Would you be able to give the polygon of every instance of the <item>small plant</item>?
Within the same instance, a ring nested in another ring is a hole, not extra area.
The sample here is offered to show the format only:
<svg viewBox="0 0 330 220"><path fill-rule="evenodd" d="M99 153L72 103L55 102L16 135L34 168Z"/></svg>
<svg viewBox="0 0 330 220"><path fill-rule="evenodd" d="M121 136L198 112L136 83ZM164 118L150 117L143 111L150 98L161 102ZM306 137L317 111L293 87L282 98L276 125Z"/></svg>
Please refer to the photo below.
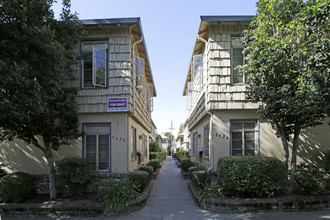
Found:
<svg viewBox="0 0 330 220"><path fill-rule="evenodd" d="M160 160L158 159L153 159L152 161L151 159L147 165L150 166L152 166L154 170L154 173L159 167L160 169Z"/></svg>
<svg viewBox="0 0 330 220"><path fill-rule="evenodd" d="M81 196L85 189L88 183L95 178L95 173L91 165L87 160L77 157L70 157L56 162L56 169L57 187L63 187L64 194L68 196Z"/></svg>
<svg viewBox="0 0 330 220"><path fill-rule="evenodd" d="M209 184L210 180L209 175L206 170L200 170L192 172L192 181L194 185L198 188L202 188L204 186Z"/></svg>
<svg viewBox="0 0 330 220"><path fill-rule="evenodd" d="M17 173L12 173L8 174L1 178L0 179L0 201L9 202L21 202L28 198L32 196L35 192L34 178L30 174L22 172L15 172Z"/></svg>
<svg viewBox="0 0 330 220"><path fill-rule="evenodd" d="M108 180L110 181L103 182L99 187L97 193L98 191L98 198L105 202L106 208L108 210L112 208L117 212L121 212L136 200L139 199L141 194L138 191L136 186L132 181L128 180L127 181L123 180Z"/></svg>
<svg viewBox="0 0 330 220"><path fill-rule="evenodd" d="M0 164L0 178L6 175L7 173L5 169L4 170L5 165L4 164Z"/></svg>
<svg viewBox="0 0 330 220"><path fill-rule="evenodd" d="M189 179L192 180L192 174L194 171L205 170L206 170L205 167L199 166L193 166L188 168Z"/></svg>
<svg viewBox="0 0 330 220"><path fill-rule="evenodd" d="M310 195L316 196L320 194L324 190L325 172L324 172L316 166L312 164L308 164L303 162L298 165L297 164L295 175L295 182L297 187L307 194Z"/></svg>
<svg viewBox="0 0 330 220"><path fill-rule="evenodd" d="M204 204L205 204L206 199L214 198L218 198L222 199L226 197L222 194L221 186L213 182L209 183L211 184L207 184L203 186L203 187L199 189L198 193L200 198L199 199L199 203Z"/></svg>
<svg viewBox="0 0 330 220"><path fill-rule="evenodd" d="M150 181L150 177L148 173L144 171L135 171L129 175L128 179L136 185L140 192L142 192L149 183Z"/></svg>
<svg viewBox="0 0 330 220"><path fill-rule="evenodd" d="M181 165L181 167L186 173L190 167L194 165L193 164L189 158L183 158L185 159L181 159L180 163Z"/></svg>
<svg viewBox="0 0 330 220"><path fill-rule="evenodd" d="M151 177L154 171L153 167L151 166L141 166L140 168L139 166L139 171L144 171L148 173L149 175L149 177Z"/></svg>

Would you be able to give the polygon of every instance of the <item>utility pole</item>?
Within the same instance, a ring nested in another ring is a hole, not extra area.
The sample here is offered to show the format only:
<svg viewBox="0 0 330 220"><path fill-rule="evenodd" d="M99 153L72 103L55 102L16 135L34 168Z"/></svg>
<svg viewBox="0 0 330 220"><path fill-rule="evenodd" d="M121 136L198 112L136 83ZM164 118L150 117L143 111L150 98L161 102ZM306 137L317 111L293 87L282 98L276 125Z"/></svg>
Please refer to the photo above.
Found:
<svg viewBox="0 0 330 220"><path fill-rule="evenodd" d="M171 142L172 146L172 150L173 148L172 153L172 157L174 153L174 145L173 141L174 138L172 136L172 130L174 130L172 120L171 121L171 127L169 128L171 132L170 133L170 140L172 140Z"/></svg>

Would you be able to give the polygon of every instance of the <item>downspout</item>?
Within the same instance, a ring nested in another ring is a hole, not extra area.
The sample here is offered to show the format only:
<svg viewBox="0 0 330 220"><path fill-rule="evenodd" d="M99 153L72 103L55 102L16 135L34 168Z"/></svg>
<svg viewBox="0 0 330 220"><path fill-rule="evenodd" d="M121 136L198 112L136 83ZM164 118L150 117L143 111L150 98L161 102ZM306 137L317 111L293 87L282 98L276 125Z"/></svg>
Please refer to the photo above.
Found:
<svg viewBox="0 0 330 220"><path fill-rule="evenodd" d="M213 131L213 115L207 108L207 103L205 103L205 105L206 113L210 115L210 121L209 126L210 130L209 130L212 135ZM207 172L210 173L210 172L214 167L214 147L213 140L212 138L208 140L212 140L210 145L212 148L212 160L211 167L207 169ZM205 46L208 42L206 40L198 35L197 34L197 39L205 43ZM208 90L208 86L206 86L206 94ZM205 99L207 102L207 94L204 96L206 97ZM213 135L210 136L213 137Z"/></svg>
<svg viewBox="0 0 330 220"><path fill-rule="evenodd" d="M128 134L127 143L127 168L129 172L133 172L134 171L130 169L130 156L129 152L130 146L130 135L129 118L132 116L130 115L134 115L135 111L135 82L136 78L135 75L136 71L135 52L135 46L143 41L143 36L141 36L141 39L134 42L133 41L132 48L132 55L133 63L132 79L133 87L132 85L133 91L132 109L132 113L129 113L127 117L127 136ZM135 24L129 27L130 33L131 36L132 34L132 28L137 25Z"/></svg>

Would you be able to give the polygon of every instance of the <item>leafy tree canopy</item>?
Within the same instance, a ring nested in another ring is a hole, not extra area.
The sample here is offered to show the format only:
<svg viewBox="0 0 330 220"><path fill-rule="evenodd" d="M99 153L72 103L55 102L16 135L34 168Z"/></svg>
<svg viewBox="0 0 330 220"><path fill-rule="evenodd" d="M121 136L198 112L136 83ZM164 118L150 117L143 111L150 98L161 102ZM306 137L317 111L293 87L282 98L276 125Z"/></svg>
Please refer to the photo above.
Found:
<svg viewBox="0 0 330 220"><path fill-rule="evenodd" d="M245 51L246 55L246 64L241 68L242 72L250 78L249 94L252 99L261 102L259 110L261 117L273 125L282 141L285 153L285 161L288 162L288 144L293 134L292 163L292 173L295 169L296 153L301 129L321 124L330 113L330 93L329 70L330 53L329 26L330 0L310 0L306 1L298 0L259 0L257 14L251 22L249 30L245 32L242 41L248 45Z"/></svg>

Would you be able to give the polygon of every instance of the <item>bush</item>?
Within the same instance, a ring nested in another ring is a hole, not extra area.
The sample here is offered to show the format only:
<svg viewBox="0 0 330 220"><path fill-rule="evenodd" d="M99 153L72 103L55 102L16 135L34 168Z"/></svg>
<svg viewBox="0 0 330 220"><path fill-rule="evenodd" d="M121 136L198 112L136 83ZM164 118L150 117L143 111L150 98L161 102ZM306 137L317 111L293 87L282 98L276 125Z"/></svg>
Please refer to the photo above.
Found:
<svg viewBox="0 0 330 220"><path fill-rule="evenodd" d="M190 160L189 158L183 158L185 159L181 159L180 164L181 164L181 168L186 172L188 171L189 167L193 166L193 164Z"/></svg>
<svg viewBox="0 0 330 220"><path fill-rule="evenodd" d="M203 188L204 186L209 184L210 180L209 175L206 170L200 170L192 172L192 181L194 185L198 188Z"/></svg>
<svg viewBox="0 0 330 220"><path fill-rule="evenodd" d="M155 159L160 159L158 160L162 161L164 160L166 156L164 152L150 152L149 154L149 158L150 160Z"/></svg>
<svg viewBox="0 0 330 220"><path fill-rule="evenodd" d="M327 150L324 155L322 162L323 162L323 167L325 171L329 174L330 174L330 150Z"/></svg>
<svg viewBox="0 0 330 220"><path fill-rule="evenodd" d="M161 148L160 148L158 143L153 141L151 143L150 141L149 148L149 152L161 152Z"/></svg>
<svg viewBox="0 0 330 220"><path fill-rule="evenodd" d="M137 190L136 185L130 181L118 180L120 181L112 180L108 180L110 181L103 182L99 187L97 193L98 191L98 198L105 202L106 207L107 211L109 208L113 208L116 212L119 212L123 210L128 207L131 203L140 198L140 194Z"/></svg>
<svg viewBox="0 0 330 220"><path fill-rule="evenodd" d="M4 170L5 165L4 164L0 164L0 178L6 175L7 173L5 169Z"/></svg>
<svg viewBox="0 0 330 220"><path fill-rule="evenodd" d="M221 187L222 187L224 192L230 195L242 197L271 197L281 193L283 188L285 175L285 168L282 162L278 158L266 157L246 156L244 157L221 157L218 161L218 175Z"/></svg>
<svg viewBox="0 0 330 220"><path fill-rule="evenodd" d="M151 159L147 165L150 166L152 166L154 170L154 173L159 167L160 169L160 160L158 159L152 159L152 161Z"/></svg>
<svg viewBox="0 0 330 220"><path fill-rule="evenodd" d="M301 190L305 193L309 195L313 195L316 196L320 194L320 193L324 191L325 177L325 172L320 169L316 166L312 164L308 164L303 162L296 166L296 171L294 175L296 188L297 190Z"/></svg>
<svg viewBox="0 0 330 220"><path fill-rule="evenodd" d="M15 172L17 173L12 173L6 175L0 179L0 201L9 202L21 202L30 197L34 195L35 191L34 178L29 174L22 172Z"/></svg>
<svg viewBox="0 0 330 220"><path fill-rule="evenodd" d="M221 186L215 183L211 182L210 184L205 185L201 188L199 189L198 193L200 198L199 199L199 203L204 204L206 199L215 198L220 198L222 199L226 197L222 194Z"/></svg>
<svg viewBox="0 0 330 220"><path fill-rule="evenodd" d="M188 172L190 180L192 180L192 174L194 171L205 170L207 170L203 167L199 166L193 166L188 168Z"/></svg>
<svg viewBox="0 0 330 220"><path fill-rule="evenodd" d="M95 178L95 173L91 165L87 160L77 157L70 157L56 162L56 177L57 183L56 181L57 186L63 188L63 193L68 196L81 196L86 188L87 184Z"/></svg>
<svg viewBox="0 0 330 220"><path fill-rule="evenodd" d="M140 168L139 166L139 171L144 171L148 173L149 177L151 177L154 171L153 167L151 166L141 166Z"/></svg>
<svg viewBox="0 0 330 220"><path fill-rule="evenodd" d="M174 158L178 159L180 163L180 159L185 158L189 158L189 152L185 150L181 150L177 151L174 155Z"/></svg>
<svg viewBox="0 0 330 220"><path fill-rule="evenodd" d="M149 183L151 179L150 178L149 174L145 171L135 171L129 175L128 180L134 183L139 190L141 193Z"/></svg>

